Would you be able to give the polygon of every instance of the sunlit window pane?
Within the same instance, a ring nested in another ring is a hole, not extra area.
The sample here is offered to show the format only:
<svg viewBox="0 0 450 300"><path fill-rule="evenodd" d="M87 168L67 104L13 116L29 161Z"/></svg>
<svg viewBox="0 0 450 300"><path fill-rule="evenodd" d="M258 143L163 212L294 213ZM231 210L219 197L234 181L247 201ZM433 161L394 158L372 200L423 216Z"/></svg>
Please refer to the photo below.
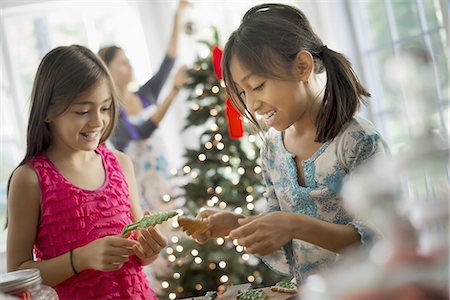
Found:
<svg viewBox="0 0 450 300"><path fill-rule="evenodd" d="M392 6L398 31L399 37L403 37L416 35L421 33L421 29L420 24L418 11L416 1L392 1Z"/></svg>
<svg viewBox="0 0 450 300"><path fill-rule="evenodd" d="M385 7L382 1L376 0L371 0L367 1L361 1L363 12L367 18L367 27L372 29L368 33L370 38L374 44L382 44L387 43L391 41L389 26Z"/></svg>

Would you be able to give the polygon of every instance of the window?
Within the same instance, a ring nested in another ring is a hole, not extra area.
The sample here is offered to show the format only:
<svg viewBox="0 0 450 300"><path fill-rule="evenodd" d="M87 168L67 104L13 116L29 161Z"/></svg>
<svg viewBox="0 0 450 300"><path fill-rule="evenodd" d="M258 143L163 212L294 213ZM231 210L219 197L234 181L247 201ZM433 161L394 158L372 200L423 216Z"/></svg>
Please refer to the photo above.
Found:
<svg viewBox="0 0 450 300"><path fill-rule="evenodd" d="M393 55L399 55L402 48L412 45L426 49L431 55L435 78L435 99L430 99L437 108L431 117L435 129L445 136L449 134L449 84L448 63L449 59L448 46L448 30L444 25L448 19L446 1L434 0L376 0L354 1L346 0L352 16L364 67L364 77L368 80L367 84L373 95L372 110L374 119L391 146L394 153L410 138L412 128L408 126L407 117L404 113L408 105L415 105L406 99L402 99L401 94L392 88L384 75L386 60Z"/></svg>

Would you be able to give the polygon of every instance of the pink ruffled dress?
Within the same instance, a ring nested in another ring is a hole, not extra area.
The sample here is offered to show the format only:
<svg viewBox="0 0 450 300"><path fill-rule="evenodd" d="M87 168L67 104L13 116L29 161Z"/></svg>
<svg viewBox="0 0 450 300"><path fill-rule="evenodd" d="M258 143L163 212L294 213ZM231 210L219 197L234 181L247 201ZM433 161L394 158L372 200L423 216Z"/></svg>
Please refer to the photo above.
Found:
<svg viewBox="0 0 450 300"><path fill-rule="evenodd" d="M45 154L38 155L28 162L35 170L39 179L42 197L42 216L34 246L34 253L37 260L47 260L63 254L71 250L85 245L101 237L119 234L124 226L132 222L130 206L128 185L115 155L105 145L100 145L96 151L101 155L106 173L106 179L102 187L94 191L81 189L70 182L60 174L54 165ZM58 294L60 299L156 299L154 292L149 286L147 279L142 270L139 259L135 256L130 256L129 260L120 270L108 272L93 270L86 270L70 278L54 287Z"/></svg>

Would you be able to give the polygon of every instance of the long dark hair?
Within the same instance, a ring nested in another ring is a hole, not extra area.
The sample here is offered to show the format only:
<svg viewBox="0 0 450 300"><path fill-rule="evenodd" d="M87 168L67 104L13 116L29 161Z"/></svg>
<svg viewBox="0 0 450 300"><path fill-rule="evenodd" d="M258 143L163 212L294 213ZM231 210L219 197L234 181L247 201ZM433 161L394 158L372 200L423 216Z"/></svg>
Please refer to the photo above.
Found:
<svg viewBox="0 0 450 300"><path fill-rule="evenodd" d="M257 126L259 126L254 116L249 112L243 99L239 96L238 89L232 77L230 69L230 63L233 56L237 57L239 62L255 74L268 78L285 79L289 78L293 62L300 51L305 50L310 52L313 56L315 73L327 72L327 80L323 100L315 122L317 130L316 137L316 142L324 142L332 139L337 136L343 125L353 117L361 103L365 101L364 97L371 97L366 89L362 86L345 56L326 47L318 36L314 33L306 16L301 11L294 7L282 4L262 4L249 9L245 14L238 29L231 34L225 46L222 59L223 75L226 86L226 93L238 110Z"/></svg>
<svg viewBox="0 0 450 300"><path fill-rule="evenodd" d="M37 70L33 85L30 102L31 102L31 108L28 121L26 153L23 159L16 169L37 155L47 150L52 141L50 129L46 119L55 117L64 113L78 96L88 92L93 88L102 80L106 79L109 85L112 99L111 112L111 121L106 129L103 133L100 139L100 143L104 143L112 133L117 122L118 114L118 100L113 81L105 64L91 51L85 47L78 45L56 47L44 56ZM15 170L14 170L9 178L7 187L8 193L11 179Z"/></svg>

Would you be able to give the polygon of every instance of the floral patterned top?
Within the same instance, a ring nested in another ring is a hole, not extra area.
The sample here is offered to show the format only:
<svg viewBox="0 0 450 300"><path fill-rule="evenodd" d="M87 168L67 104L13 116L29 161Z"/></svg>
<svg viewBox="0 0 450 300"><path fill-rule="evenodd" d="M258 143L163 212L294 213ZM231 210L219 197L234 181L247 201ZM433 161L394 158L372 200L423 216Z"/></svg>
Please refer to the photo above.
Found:
<svg viewBox="0 0 450 300"><path fill-rule="evenodd" d="M264 145L261 150L261 164L267 189L265 195L267 202L266 212L281 211L299 213L337 224L351 224L356 228L361 237L362 243L367 243L374 233L362 222L352 217L343 207L343 200L339 195L344 177L361 164L378 155L383 155L388 152L388 148L380 135L369 121L355 117L344 126L338 136L331 140L326 142L309 158L302 162L305 180L305 187L298 184L297 166L293 155L286 150L283 141L283 133L272 128L267 132ZM263 257L264 262L277 271L295 276L297 284L301 284L308 276L332 265L336 261L338 254L300 240L292 240L281 249L269 255Z"/></svg>

